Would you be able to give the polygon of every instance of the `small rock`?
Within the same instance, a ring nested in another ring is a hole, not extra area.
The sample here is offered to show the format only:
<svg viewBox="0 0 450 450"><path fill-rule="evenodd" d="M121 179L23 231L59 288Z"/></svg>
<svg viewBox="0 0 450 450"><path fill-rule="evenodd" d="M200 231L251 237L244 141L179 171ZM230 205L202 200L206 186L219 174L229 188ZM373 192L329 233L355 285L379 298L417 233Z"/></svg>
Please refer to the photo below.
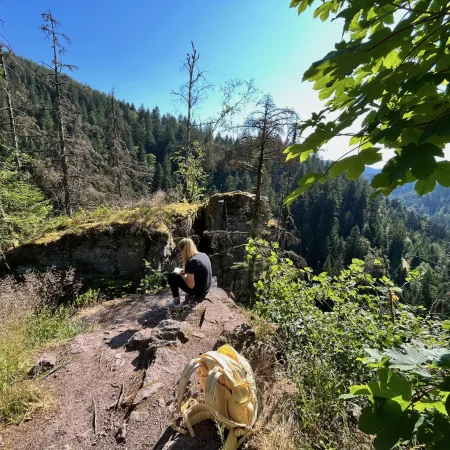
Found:
<svg viewBox="0 0 450 450"><path fill-rule="evenodd" d="M120 353L116 353L118 354L115 354L114 358L117 359L121 359L122 358L122 354Z"/></svg>
<svg viewBox="0 0 450 450"><path fill-rule="evenodd" d="M150 416L148 412L133 411L130 415L130 422L136 422L140 423L148 421Z"/></svg>
<svg viewBox="0 0 450 450"><path fill-rule="evenodd" d="M136 395L136 396L133 402L133 406L137 405L143 401L148 398L157 391L165 385L161 382L156 383L152 384L151 385L145 388L140 389Z"/></svg>
<svg viewBox="0 0 450 450"><path fill-rule="evenodd" d="M152 337L152 328L144 328L133 335L129 340L126 345L127 349L132 350L142 350L146 348L148 344Z"/></svg>
<svg viewBox="0 0 450 450"><path fill-rule="evenodd" d="M56 365L57 357L55 354L47 354L45 355L41 355L41 356L36 363L32 368L29 373L29 376L35 377L36 376L43 372L53 369Z"/></svg>
<svg viewBox="0 0 450 450"><path fill-rule="evenodd" d="M159 406L162 408L164 408L166 406L165 402L163 398L159 398L158 401Z"/></svg>
<svg viewBox="0 0 450 450"><path fill-rule="evenodd" d="M207 336L206 335L200 332L198 332L194 331L193 333L192 331L192 336L202 339L203 339Z"/></svg>
<svg viewBox="0 0 450 450"><path fill-rule="evenodd" d="M153 331L152 340L158 340L175 341L178 339L183 343L187 342L189 339L187 335L188 326L186 322L174 321L176 320L168 319L160 322L160 323Z"/></svg>

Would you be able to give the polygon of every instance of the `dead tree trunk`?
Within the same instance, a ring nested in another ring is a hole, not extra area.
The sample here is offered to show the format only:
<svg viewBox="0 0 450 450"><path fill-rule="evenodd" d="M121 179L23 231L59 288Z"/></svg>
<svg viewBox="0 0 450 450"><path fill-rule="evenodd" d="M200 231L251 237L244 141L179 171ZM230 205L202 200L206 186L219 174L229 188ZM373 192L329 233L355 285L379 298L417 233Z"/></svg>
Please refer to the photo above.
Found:
<svg viewBox="0 0 450 450"><path fill-rule="evenodd" d="M55 116L57 124L58 132L60 156L63 174L62 180L64 192L64 200L65 210L68 215L72 214L71 198L69 184L69 172L66 149L66 143L62 110L60 86L60 75L57 60L57 54L56 37L54 29L54 24L52 23L53 42L54 64L54 73L55 99L54 105L55 111Z"/></svg>
<svg viewBox="0 0 450 450"><path fill-rule="evenodd" d="M9 84L7 68L4 61L4 51L3 46L0 42L0 68L1 68L4 85L4 89L7 105L7 110L11 134L12 138L14 158L16 162L17 170L21 170L22 162L20 156L18 138L16 128L15 118L14 111L12 103L12 99L9 87Z"/></svg>
<svg viewBox="0 0 450 450"><path fill-rule="evenodd" d="M286 183L284 187L281 199L281 214L279 227L280 231L280 234L278 242L281 250L284 251L286 243L286 231L287 223L289 216L290 212L290 208L286 205L284 203L287 196L290 191L293 179L293 174L292 165L289 161L287 164L288 168ZM297 136L297 129L298 125L296 122L293 127L293 132L292 145L296 144Z"/></svg>
<svg viewBox="0 0 450 450"><path fill-rule="evenodd" d="M214 88L206 79L203 71L199 70L197 64L201 56L197 51L192 40L191 43L192 51L186 55L186 62L182 65L181 70L188 72L188 79L187 83L180 87L178 92L172 91L172 94L178 97L181 104L185 105L187 112L187 118L185 142L183 152L184 162L187 167L192 148L192 132L194 121L194 117L195 111L201 101L207 98L209 90ZM182 181L184 198L188 197L188 180L186 177Z"/></svg>
<svg viewBox="0 0 450 450"><path fill-rule="evenodd" d="M120 145L119 143L120 139L118 127L118 121L116 111L116 105L115 101L114 92L112 92L111 97L111 112L113 140L112 143L112 150L114 154L114 163L116 167L116 175L118 192L119 198L122 198L121 168L120 153Z"/></svg>
<svg viewBox="0 0 450 450"><path fill-rule="evenodd" d="M267 142L267 135L268 117L270 105L269 101L267 100L264 106L264 114L262 122L261 137L259 148L255 194L254 208L253 213L251 233L251 238L253 239L257 238L260 219L261 201L262 180ZM255 258L254 256L249 262L248 268L247 289L252 300L254 287Z"/></svg>
<svg viewBox="0 0 450 450"><path fill-rule="evenodd" d="M63 69L74 70L76 66L68 64L64 64L61 59L66 50L60 41L61 37L65 43L70 44L70 40L66 35L59 32L59 23L52 15L50 11L47 13L43 13L44 24L40 28L51 42L51 46L53 54L51 65L45 64L52 72L52 82L54 89L54 113L57 131L59 146L59 157L62 168L62 183L64 195L64 205L65 211L68 215L72 215L72 197L70 189L69 174L69 167L67 153L67 140L65 134L65 128L61 88L62 84L62 73Z"/></svg>

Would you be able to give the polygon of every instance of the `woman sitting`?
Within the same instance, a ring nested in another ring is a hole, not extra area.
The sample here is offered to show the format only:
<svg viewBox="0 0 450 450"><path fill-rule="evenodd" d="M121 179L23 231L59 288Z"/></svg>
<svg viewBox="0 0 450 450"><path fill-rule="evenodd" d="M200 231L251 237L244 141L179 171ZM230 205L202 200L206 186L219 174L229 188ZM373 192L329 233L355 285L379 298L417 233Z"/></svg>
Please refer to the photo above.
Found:
<svg viewBox="0 0 450 450"><path fill-rule="evenodd" d="M211 262L208 256L204 253L198 252L195 243L189 238L185 238L180 241L178 247L181 253L184 269L179 273L169 273L168 280L173 296L172 308L177 308L181 307L179 292L180 289L189 295L197 299L205 298L211 286L212 276Z"/></svg>

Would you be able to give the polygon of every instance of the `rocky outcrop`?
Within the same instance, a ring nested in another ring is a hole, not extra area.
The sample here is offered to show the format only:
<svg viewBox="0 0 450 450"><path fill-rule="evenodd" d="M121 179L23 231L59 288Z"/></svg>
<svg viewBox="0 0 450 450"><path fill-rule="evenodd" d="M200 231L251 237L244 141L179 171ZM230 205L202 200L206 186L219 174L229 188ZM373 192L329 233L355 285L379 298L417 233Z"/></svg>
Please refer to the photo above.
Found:
<svg viewBox="0 0 450 450"><path fill-rule="evenodd" d="M254 200L255 195L237 191L223 194L217 194L211 197L205 209L205 216L206 224L204 234L204 241L209 250L214 274L217 276L219 286L235 292L245 284L246 272L235 263L246 261L245 246L250 236ZM268 222L270 215L268 200L263 198L260 221L263 225Z"/></svg>
<svg viewBox="0 0 450 450"><path fill-rule="evenodd" d="M0 276L9 274L11 270L19 276L31 271L45 271L51 268L64 271L72 266L88 286L93 279L100 278L137 282L143 277L145 268L144 260L148 261L154 269L163 269L175 265L172 257L176 239L194 234L194 223L197 217L198 208L187 205L172 205L161 211L155 209L153 219L148 223L147 215L149 211L142 210L142 218L131 217L127 220L113 219L111 223L91 224L76 228L50 233L34 241L7 252L6 257L7 265L0 260Z"/></svg>
<svg viewBox="0 0 450 450"><path fill-rule="evenodd" d="M179 239L186 236L193 237L199 245L200 250L210 254L214 273L217 277L219 286L232 291L238 290L245 278L245 271L234 264L245 260L245 245L250 235L254 195L243 192L231 192L212 196L206 204L199 207L184 204L168 206L150 213L146 210L138 211L128 219L117 218L108 223L92 223L73 229L67 229L45 235L41 238L12 250L6 254L7 265L0 260L0 277L9 274L11 270L19 276L31 271L45 271L51 268L63 270L73 267L86 286L90 286L94 280L103 279L124 280L133 282L135 287L145 272L144 260L148 261L154 269L170 270L177 264L178 252L174 250ZM270 214L267 199L263 199L263 205L261 211L261 224L267 224ZM148 223L148 214L154 214L155 218Z"/></svg>

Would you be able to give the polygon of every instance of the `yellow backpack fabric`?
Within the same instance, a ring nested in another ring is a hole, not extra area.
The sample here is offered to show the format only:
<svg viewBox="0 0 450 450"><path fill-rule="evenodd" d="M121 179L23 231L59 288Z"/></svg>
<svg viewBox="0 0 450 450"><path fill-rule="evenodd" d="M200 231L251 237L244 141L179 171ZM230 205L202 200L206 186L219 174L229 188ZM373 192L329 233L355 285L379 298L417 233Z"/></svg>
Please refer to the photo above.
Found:
<svg viewBox="0 0 450 450"><path fill-rule="evenodd" d="M224 345L216 351L211 351L203 354L198 358L192 360L185 368L178 384L177 406L182 418L182 426L186 427L193 438L195 436L192 426L206 419L216 420L230 431L223 450L236 450L250 434L257 418L258 408L256 385L253 372L248 361L229 345ZM191 398L183 403L184 394L190 378L197 369L205 397L205 403L200 403ZM186 435L186 430L179 428L173 421L173 428Z"/></svg>

